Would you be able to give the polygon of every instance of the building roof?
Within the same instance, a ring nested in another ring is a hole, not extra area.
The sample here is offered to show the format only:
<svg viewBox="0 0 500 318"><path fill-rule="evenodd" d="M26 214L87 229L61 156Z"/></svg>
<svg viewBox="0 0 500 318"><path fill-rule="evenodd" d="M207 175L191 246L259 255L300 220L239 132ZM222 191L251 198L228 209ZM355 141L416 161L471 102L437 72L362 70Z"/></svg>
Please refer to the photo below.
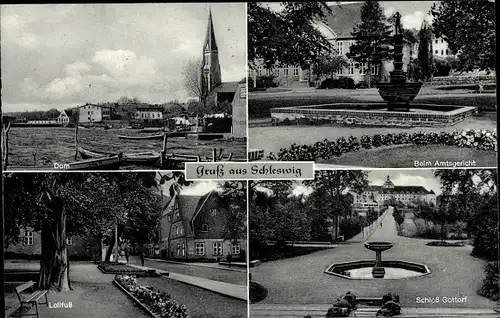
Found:
<svg viewBox="0 0 500 318"><path fill-rule="evenodd" d="M194 220L205 203L210 196L215 192L211 191L201 196L178 195L177 200L179 209L186 235L193 235L193 227L192 227Z"/></svg>
<svg viewBox="0 0 500 318"><path fill-rule="evenodd" d="M354 28L357 23L361 22L361 8L363 4L362 2L354 2L350 3L345 3L332 5L328 6L332 9L332 14L328 14L326 17L326 23L328 27L334 31L338 38L352 38L352 32Z"/></svg>
<svg viewBox="0 0 500 318"><path fill-rule="evenodd" d="M406 193L415 194L435 194L433 190L429 191L423 187L421 186L394 186L394 188L383 188L383 186L378 186L370 185L372 186L368 186L363 190L365 191L378 192L386 194L395 193L402 194Z"/></svg>
<svg viewBox="0 0 500 318"><path fill-rule="evenodd" d="M153 106L149 107L137 107L137 111L163 111L163 107L159 106Z"/></svg>
<svg viewBox="0 0 500 318"><path fill-rule="evenodd" d="M228 93L236 93L238 89L238 82L223 82L214 88L213 92Z"/></svg>
<svg viewBox="0 0 500 318"><path fill-rule="evenodd" d="M77 107L79 108L87 106L91 106L105 108L112 108L108 105L102 105L89 103L85 103L87 104L79 106Z"/></svg>

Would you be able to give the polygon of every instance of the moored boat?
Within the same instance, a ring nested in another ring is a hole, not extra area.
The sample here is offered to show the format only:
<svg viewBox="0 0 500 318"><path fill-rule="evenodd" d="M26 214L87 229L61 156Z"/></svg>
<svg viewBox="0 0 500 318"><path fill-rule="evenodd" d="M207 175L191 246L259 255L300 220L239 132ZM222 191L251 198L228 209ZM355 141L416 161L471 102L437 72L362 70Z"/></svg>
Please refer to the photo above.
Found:
<svg viewBox="0 0 500 318"><path fill-rule="evenodd" d="M64 170L115 170L119 168L121 161L120 155L115 155L113 156L105 157L93 159L89 159L80 161L73 162L68 164L68 168Z"/></svg>
<svg viewBox="0 0 500 318"><path fill-rule="evenodd" d="M161 133L157 134L144 136L134 136L118 135L119 140L120 139L133 140L144 140L159 139L163 139L163 133Z"/></svg>
<svg viewBox="0 0 500 318"><path fill-rule="evenodd" d="M156 152L150 151L144 151L146 152L126 153L121 153L122 162L132 164L153 164L159 161L161 154ZM83 159L94 158L98 158L109 157L114 156L119 154L116 153L103 152L85 149L81 147L78 147L78 151L80 155Z"/></svg>

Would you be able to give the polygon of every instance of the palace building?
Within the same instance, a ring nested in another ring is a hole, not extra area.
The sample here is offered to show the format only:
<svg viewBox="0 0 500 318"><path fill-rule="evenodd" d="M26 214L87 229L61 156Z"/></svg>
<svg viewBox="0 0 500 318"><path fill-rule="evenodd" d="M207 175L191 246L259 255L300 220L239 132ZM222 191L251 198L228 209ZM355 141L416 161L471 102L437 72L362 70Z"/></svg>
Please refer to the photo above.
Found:
<svg viewBox="0 0 500 318"><path fill-rule="evenodd" d="M421 186L402 186L394 185L394 184L388 175L386 180L382 186L371 185L366 187L362 193L360 194L353 193L354 197L354 209L360 213L366 212L370 208L379 209L382 204L387 200L392 198L407 205L416 200L425 201L431 203L436 204L436 193L432 190L428 190Z"/></svg>

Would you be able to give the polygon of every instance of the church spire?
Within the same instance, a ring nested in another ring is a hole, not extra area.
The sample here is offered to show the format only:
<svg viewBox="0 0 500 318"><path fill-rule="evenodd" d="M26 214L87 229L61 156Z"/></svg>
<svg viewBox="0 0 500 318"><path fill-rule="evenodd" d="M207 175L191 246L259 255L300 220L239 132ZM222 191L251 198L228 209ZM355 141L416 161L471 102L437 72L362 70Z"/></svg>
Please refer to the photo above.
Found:
<svg viewBox="0 0 500 318"><path fill-rule="evenodd" d="M211 9L209 9L209 15L207 29L205 41L204 46L204 51L218 51L217 46L213 24L212 18Z"/></svg>

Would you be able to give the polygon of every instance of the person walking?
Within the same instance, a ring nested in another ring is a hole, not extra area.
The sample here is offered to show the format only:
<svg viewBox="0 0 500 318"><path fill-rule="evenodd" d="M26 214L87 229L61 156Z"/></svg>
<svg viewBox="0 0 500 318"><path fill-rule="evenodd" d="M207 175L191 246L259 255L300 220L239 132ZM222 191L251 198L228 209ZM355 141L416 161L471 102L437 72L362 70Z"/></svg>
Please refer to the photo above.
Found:
<svg viewBox="0 0 500 318"><path fill-rule="evenodd" d="M125 247L125 253L126 261L128 264L129 260L129 248L127 247Z"/></svg>
<svg viewBox="0 0 500 318"><path fill-rule="evenodd" d="M141 258L141 266L145 267L144 266L144 262L145 262L144 256L145 258L144 251L141 251L140 260Z"/></svg>

